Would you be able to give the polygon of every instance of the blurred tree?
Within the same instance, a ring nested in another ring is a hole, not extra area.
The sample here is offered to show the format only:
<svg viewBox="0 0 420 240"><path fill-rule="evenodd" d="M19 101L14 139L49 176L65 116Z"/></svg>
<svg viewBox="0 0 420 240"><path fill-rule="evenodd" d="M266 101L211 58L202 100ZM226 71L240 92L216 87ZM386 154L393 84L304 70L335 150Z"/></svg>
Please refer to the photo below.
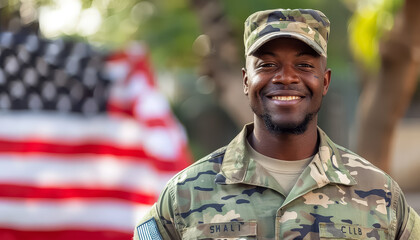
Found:
<svg viewBox="0 0 420 240"><path fill-rule="evenodd" d="M247 123L252 121L252 115L248 106L248 102L242 90L242 80L240 70L242 66L240 58L242 54L235 38L235 33L232 26L226 16L224 7L221 1L217 0L191 0L191 3L196 12L201 24L204 33L203 37L197 39L196 44L205 45L211 50L202 53L203 60L201 64L201 75L205 75L211 78L215 83L221 105L236 123L239 127Z"/></svg>
<svg viewBox="0 0 420 240"><path fill-rule="evenodd" d="M417 28L420 23L420 2L416 0L406 0L402 2L398 0L368 1L364 0L354 0L356 8L349 28L352 48L355 58L359 61L362 71L363 86L358 108L357 120L359 125L357 144L359 153L377 166L386 171L390 172L390 167L392 147L391 147L397 124L403 116L409 105L415 91L418 80L420 59L420 33ZM399 11L394 20L394 12Z"/></svg>

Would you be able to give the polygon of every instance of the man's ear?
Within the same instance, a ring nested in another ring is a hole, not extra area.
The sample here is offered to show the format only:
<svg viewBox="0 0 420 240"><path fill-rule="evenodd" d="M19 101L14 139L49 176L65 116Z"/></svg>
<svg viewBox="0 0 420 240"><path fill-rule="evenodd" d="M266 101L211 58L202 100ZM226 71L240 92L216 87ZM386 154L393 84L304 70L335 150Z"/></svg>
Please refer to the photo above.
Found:
<svg viewBox="0 0 420 240"><path fill-rule="evenodd" d="M331 69L326 69L325 73L324 71L323 83L324 87L323 92L323 96L325 96L327 94L331 80Z"/></svg>
<svg viewBox="0 0 420 240"><path fill-rule="evenodd" d="M248 77L247 73L246 68L242 68L243 82L243 90L245 95L247 96L248 94Z"/></svg>

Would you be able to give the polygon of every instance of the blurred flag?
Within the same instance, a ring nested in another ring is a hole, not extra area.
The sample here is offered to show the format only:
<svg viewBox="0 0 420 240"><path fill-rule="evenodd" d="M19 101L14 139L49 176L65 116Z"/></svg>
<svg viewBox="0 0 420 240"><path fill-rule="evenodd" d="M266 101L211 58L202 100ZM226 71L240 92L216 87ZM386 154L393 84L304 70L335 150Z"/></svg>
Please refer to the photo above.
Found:
<svg viewBox="0 0 420 240"><path fill-rule="evenodd" d="M106 58L84 43L72 43L61 40L45 41L36 36L3 32L0 36L0 240L24 239L63 240L105 239L130 239L136 222L155 201L165 183L178 171L184 168L191 162L182 128L171 113L167 101L157 90L144 49L139 45L133 45L125 51L113 54Z"/></svg>

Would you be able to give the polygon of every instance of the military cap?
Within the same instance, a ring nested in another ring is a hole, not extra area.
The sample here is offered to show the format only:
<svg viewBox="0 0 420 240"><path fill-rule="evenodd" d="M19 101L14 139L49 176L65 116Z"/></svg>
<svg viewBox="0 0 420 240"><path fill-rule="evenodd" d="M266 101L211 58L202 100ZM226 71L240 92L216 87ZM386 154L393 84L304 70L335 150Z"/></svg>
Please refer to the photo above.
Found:
<svg viewBox="0 0 420 240"><path fill-rule="evenodd" d="M245 55L251 55L260 47L265 43L273 39L280 37L286 37L299 39L311 47L322 56L327 57L327 45L330 29L330 23L328 19L321 11L309 9L274 9L272 10L268 10L256 12L249 16L245 22L244 35Z"/></svg>

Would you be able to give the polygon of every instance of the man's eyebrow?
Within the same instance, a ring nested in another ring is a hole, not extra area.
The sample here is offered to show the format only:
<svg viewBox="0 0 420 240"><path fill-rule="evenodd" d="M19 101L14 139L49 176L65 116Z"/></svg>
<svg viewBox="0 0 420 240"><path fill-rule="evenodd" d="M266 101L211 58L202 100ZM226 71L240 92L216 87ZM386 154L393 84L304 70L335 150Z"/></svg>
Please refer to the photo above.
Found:
<svg viewBox="0 0 420 240"><path fill-rule="evenodd" d="M298 57L307 55L310 56L315 57L319 57L320 55L315 51L301 51L303 52L299 52L295 55Z"/></svg>
<svg viewBox="0 0 420 240"><path fill-rule="evenodd" d="M264 56L266 55L270 56L274 56L276 55L272 52L268 51L256 51L253 55L253 56L258 57Z"/></svg>

